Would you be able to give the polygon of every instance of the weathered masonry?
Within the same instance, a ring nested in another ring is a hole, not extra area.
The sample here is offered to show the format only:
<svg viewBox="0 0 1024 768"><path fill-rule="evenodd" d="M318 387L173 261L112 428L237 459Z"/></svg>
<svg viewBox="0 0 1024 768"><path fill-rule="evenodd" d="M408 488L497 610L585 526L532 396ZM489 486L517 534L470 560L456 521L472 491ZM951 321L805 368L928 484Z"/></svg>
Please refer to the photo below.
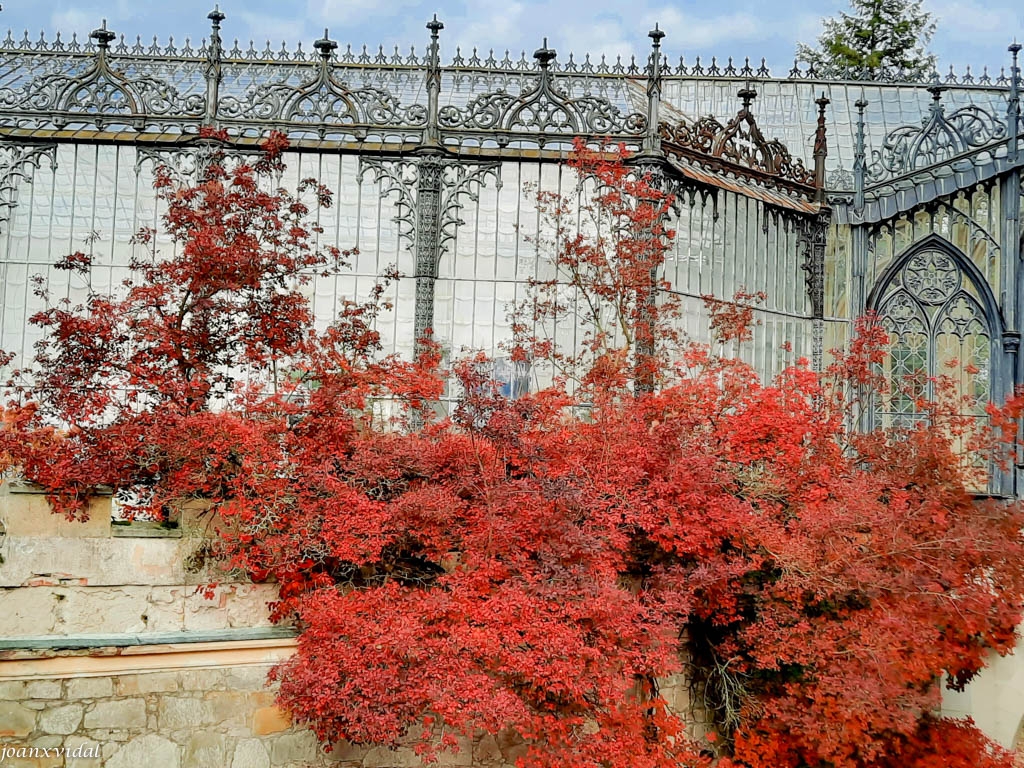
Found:
<svg viewBox="0 0 1024 768"><path fill-rule="evenodd" d="M777 78L764 65L669 58L655 27L645 61L566 57L543 41L533 56L457 51L442 58L443 23L429 21L423 52L343 49L325 33L310 51L247 47L222 38L225 16L215 9L208 36L199 46L128 41L102 25L85 40L0 39L0 347L25 362L36 340L34 274L71 300L114 287L128 275L133 235L161 215L152 187L155 166L165 165L187 179L213 147L201 126L226 130L225 151L247 156L272 129L291 138L285 187L314 175L334 190L336 203L322 218L325 240L360 250L350 275L310 285L318 322L330 323L342 297L364 294L388 264L405 276L390 288L394 309L378 321L388 350L411 355L415 339L429 326L452 355L467 347L494 352L508 332L504 311L551 262L528 237L537 232L536 190L569 191L577 183L563 163L575 137L626 144L637 166L676 193L675 240L664 275L684 303L686 332L701 339L707 326L701 296L731 297L740 287L768 294L747 357L767 377L801 356L821 367L865 310L878 312L892 339L886 372L894 378L956 370L974 416L1024 382L1020 345L1024 301L1019 44L999 75L947 74L916 83L890 72L882 79L823 79L799 67ZM225 585L216 616L189 594L197 578L174 563L192 554L189 538L141 538L141 529L111 530L106 507L88 527L76 529L47 518L39 497L18 492L1 498L0 612L9 617L0 665L0 741L47 744L69 737L100 743L109 765L137 765L136 754L160 754L161 765L288 765L315 754L311 739L279 719L249 673L288 652L289 642L265 628L264 593L250 585ZM992 736L1011 746L1024 714L1024 664L1004 659L948 707L971 713ZM51 267L58 257L78 249L92 250L94 267L87 284ZM912 397L868 416L892 424L917 418ZM513 745L477 745L473 760L498 764L515 758ZM1021 495L1019 472L992 472L990 494ZM360 765L390 766L393 755L353 753L337 759ZM573 345L575 328L559 328L556 342Z"/></svg>

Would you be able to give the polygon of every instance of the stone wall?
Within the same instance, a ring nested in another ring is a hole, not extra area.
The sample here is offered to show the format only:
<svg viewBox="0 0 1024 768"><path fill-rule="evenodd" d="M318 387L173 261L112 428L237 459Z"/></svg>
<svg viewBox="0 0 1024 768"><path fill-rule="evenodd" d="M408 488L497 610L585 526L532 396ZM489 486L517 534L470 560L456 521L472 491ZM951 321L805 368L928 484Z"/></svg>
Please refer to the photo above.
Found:
<svg viewBox="0 0 1024 768"><path fill-rule="evenodd" d="M275 597L275 587L232 580L211 572L199 556L210 525L198 508L182 510L180 526L175 531L139 525L120 527L110 524L110 498L95 499L87 522L69 522L51 513L39 493L12 493L6 484L0 497L0 766L153 768L269 768L273 766L344 766L364 768L409 768L420 764L410 747L395 750L342 748L324 755L311 731L293 726L273 704L273 692L263 686L270 667L293 652L294 640L271 635L266 603ZM1024 646L1012 657L996 660L964 694L950 694L943 709L952 716L972 715L983 730L1005 746L1012 746L1024 713ZM524 749L512 739L485 737L441 758L441 765L509 767ZM694 711L684 679L664 680L662 691L672 708L686 717L698 737L706 718ZM3 749L97 749L101 757L72 759L51 753L23 759L4 755ZM197 585L219 580L212 601L197 593Z"/></svg>
<svg viewBox="0 0 1024 768"><path fill-rule="evenodd" d="M108 656L108 667L122 666L124 671L88 677L43 677L59 658L0 661L0 749L79 747L101 757L73 759L57 755L5 759L0 765L21 768L150 768L290 768L304 766L359 768L409 768L421 764L411 748L359 748L343 745L327 755L311 731L292 725L287 715L274 705L274 692L264 686L271 663L244 663L248 649L237 644L232 648L191 650L180 648L165 652L160 671L132 670L142 657ZM472 743L463 742L460 752L441 755L439 766L510 767L523 748L512 740L487 737ZM258 653L282 657L291 651L287 643L274 647L262 646ZM217 666L175 668L200 661ZM27 673L25 679L11 679L11 675Z"/></svg>
<svg viewBox="0 0 1024 768"><path fill-rule="evenodd" d="M274 705L274 691L264 683L271 666L294 652L294 639L144 646L133 649L94 649L89 652L0 652L0 749L84 749L100 757L73 759L57 755L4 759L0 765L22 768L282 768L414 768L422 764L410 746L359 748L344 744L325 754L311 730L293 725L287 714ZM439 767L511 768L526 748L516 738L484 736L472 742L461 741L458 753L441 753ZM675 710L685 713L690 704L683 678L666 679L662 691Z"/></svg>
<svg viewBox="0 0 1024 768"><path fill-rule="evenodd" d="M266 604L275 598L275 585L241 583L214 572L201 559L208 522L197 509L186 510L177 529L168 530L141 524L114 527L110 520L110 497L94 499L87 522L70 522L50 511L43 496L36 493L11 493L7 485L0 495L0 617L4 617L0 637L8 638L96 634L188 632L269 626ZM197 593L196 585L213 581L221 582L212 600Z"/></svg>

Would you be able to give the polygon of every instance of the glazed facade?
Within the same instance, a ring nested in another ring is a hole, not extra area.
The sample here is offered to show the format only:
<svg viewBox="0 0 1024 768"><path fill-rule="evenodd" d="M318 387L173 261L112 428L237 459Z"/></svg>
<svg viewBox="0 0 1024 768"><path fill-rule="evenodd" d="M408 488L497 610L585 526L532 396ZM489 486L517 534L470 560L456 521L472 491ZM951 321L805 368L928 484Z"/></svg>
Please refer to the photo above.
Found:
<svg viewBox="0 0 1024 768"><path fill-rule="evenodd" d="M799 68L776 78L764 66L674 61L666 57L656 28L646 62L561 58L545 42L531 58L462 53L442 60L442 23L429 22L425 53L344 50L325 36L308 52L231 45L222 38L223 14L213 12L209 38L196 47L133 44L101 26L85 41L6 39L0 43L0 347L27 361L39 332L26 320L39 308L32 276L48 279L52 294L76 301L92 290L111 291L128 275L133 235L143 226L158 226L160 211L152 186L155 167L166 164L186 180L211 149L198 135L204 124L228 131L227 152L248 155L271 130L283 130L292 139L284 187L315 176L335 192L336 205L321 214L325 241L360 251L347 275L311 283L311 297L319 324L330 323L343 299L364 296L389 264L405 275L388 289L395 308L378 320L387 351L410 355L421 332L430 327L451 355L470 348L496 353L508 333L507 310L524 296L529 278L548 275L550 255L537 245L536 191L575 191L575 174L563 164L574 137L622 142L634 152L637 166L676 193L675 239L664 274L683 301L685 330L696 339L708 333L702 295L730 298L739 288L767 294L747 357L765 377L803 356L819 367L849 338L853 319L870 309L879 312L893 342L887 369L894 378L955 370L978 415L1024 381L1019 349L1021 312L1024 308L1020 218L1022 208L1018 46L999 75L935 75L931 81L823 80ZM52 268L57 258L75 250L90 250L95 265L87 282ZM915 419L912 397L873 414L888 423ZM996 474L990 492L1016 494L1014 473ZM558 344L575 344L576 327L554 329Z"/></svg>

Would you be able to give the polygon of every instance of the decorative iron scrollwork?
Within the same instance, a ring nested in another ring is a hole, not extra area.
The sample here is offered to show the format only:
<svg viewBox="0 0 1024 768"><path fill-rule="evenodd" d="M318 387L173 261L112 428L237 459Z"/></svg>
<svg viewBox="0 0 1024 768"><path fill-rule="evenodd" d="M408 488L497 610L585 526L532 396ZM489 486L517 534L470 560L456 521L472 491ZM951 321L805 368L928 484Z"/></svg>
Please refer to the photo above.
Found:
<svg viewBox="0 0 1024 768"><path fill-rule="evenodd" d="M218 155L223 166L233 168L242 163L252 164L260 158L258 153L241 151L233 148L217 146L212 144L200 143L194 146L188 147L165 148L141 146L137 148L135 168L137 173L147 161L155 167L166 168L172 181L181 184L196 183L201 171Z"/></svg>
<svg viewBox="0 0 1024 768"><path fill-rule="evenodd" d="M960 272L951 256L939 251L929 250L915 253L904 267L903 278L904 286L911 295L924 304L933 305L941 304L952 296L960 287Z"/></svg>
<svg viewBox="0 0 1024 768"><path fill-rule="evenodd" d="M514 132L521 131L568 135L592 134L601 135L622 134L636 136L642 135L646 126L646 118L640 113L625 114L607 99L591 95L573 96L556 81L550 68L557 52L548 48L546 38L543 46L534 53L539 73L537 77L529 80L518 96L503 89L478 95L464 107L449 105L439 109L438 119L442 128Z"/></svg>
<svg viewBox="0 0 1024 768"><path fill-rule="evenodd" d="M44 158L48 161L51 167L56 167L56 144L18 144L0 143L0 222L8 221L11 210L17 205L17 192L20 181L31 182L32 168L39 168Z"/></svg>
<svg viewBox="0 0 1024 768"><path fill-rule="evenodd" d="M449 245L455 238L458 227L465 223L460 216L466 199L477 202L479 198L479 193L489 177L493 180L496 188L501 189L500 163L494 162L475 163L471 164L456 162L450 162L445 165L442 187L441 211L438 247L439 258L445 253Z"/></svg>
<svg viewBox="0 0 1024 768"><path fill-rule="evenodd" d="M89 115L89 121L97 124L117 122L122 118L133 124L145 123L147 117L200 117L205 109L205 97L200 94L182 94L167 82L139 71L124 74L113 68L109 59L109 45L116 35L107 29L105 24L89 35L96 43L97 54L94 63L78 75L62 71L44 75L19 88L0 87L0 108L49 113L54 124L63 125L79 115Z"/></svg>
<svg viewBox="0 0 1024 768"><path fill-rule="evenodd" d="M399 238L405 240L409 249L413 248L415 244L416 218L416 200L413 194L418 177L418 165L415 160L406 160L364 157L360 156L357 175L357 181L362 182L367 172L373 173L373 182L379 185L381 198L386 198L395 195L397 215L393 219L398 225Z"/></svg>
<svg viewBox="0 0 1024 768"><path fill-rule="evenodd" d="M768 140L762 134L750 109L751 103L757 92L746 87L738 93L743 102L740 111L725 126L712 116L699 118L691 124L681 121L675 124L661 123L660 130L662 139L675 147L719 160L766 177L773 177L804 186L814 186L814 171L806 168L802 160L793 158L787 147L778 139Z"/></svg>
<svg viewBox="0 0 1024 768"><path fill-rule="evenodd" d="M979 106L973 105L960 108L947 116L941 102L942 86L934 86L928 89L933 99L930 110L920 126L902 126L889 133L883 141L882 148L871 153L871 160L865 169L868 182L877 182L911 173L952 159L1006 138L1006 123Z"/></svg>
<svg viewBox="0 0 1024 768"><path fill-rule="evenodd" d="M336 42L328 38L326 29L325 36L314 43L320 59L311 76L296 85L286 82L262 83L254 86L242 97L230 95L223 97L219 104L219 116L229 119L253 119L326 126L346 125L363 126L396 126L419 127L425 125L427 117L426 107L418 104L403 106L395 96L383 89L373 87L351 88L333 76L331 61L338 46Z"/></svg>
<svg viewBox="0 0 1024 768"><path fill-rule="evenodd" d="M418 201L413 191L419 187L420 176L425 173L437 177L436 181L425 185L429 189L437 189L438 196L437 207L439 220L435 223L437 234L437 252L434 260L439 261L455 237L458 227L464 224L459 212L465 207L465 200L477 201L480 190L490 176L497 188L501 188L500 163L494 162L466 163L450 158L430 155L411 159L361 157L357 178L360 182L371 172L374 182L380 186L380 195L385 198L394 195L397 214L394 218L399 227L399 235L411 250L416 245L418 210L423 207L423 201Z"/></svg>

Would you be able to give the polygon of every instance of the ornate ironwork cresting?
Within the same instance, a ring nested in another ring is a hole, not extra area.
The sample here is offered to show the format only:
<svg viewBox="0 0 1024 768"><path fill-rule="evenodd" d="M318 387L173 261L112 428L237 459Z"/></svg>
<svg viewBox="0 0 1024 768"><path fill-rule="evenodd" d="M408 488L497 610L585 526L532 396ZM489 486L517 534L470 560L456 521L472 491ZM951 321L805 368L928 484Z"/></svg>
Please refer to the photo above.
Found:
<svg viewBox="0 0 1024 768"><path fill-rule="evenodd" d="M587 94L572 96L568 81L560 82L553 74L552 65L558 53L547 46L546 37L541 47L534 52L537 76L526 80L518 95L504 88L477 95L464 106L447 105L439 110L439 125L448 131L464 134L485 131L495 133L498 144L506 144L519 139L518 134L532 135L537 144L542 146L561 137L563 141L576 136L591 137L631 138L635 141L646 134L646 119L638 113L627 114L606 98Z"/></svg>
<svg viewBox="0 0 1024 768"><path fill-rule="evenodd" d="M60 66L32 79L18 78L0 89L0 108L4 113L4 122L18 125L62 128L69 125L128 126L140 131L149 126L200 122L206 111L205 95L198 92L182 92L167 81L151 73L157 67L133 67L130 73L116 68L111 59L110 44L117 36L104 23L89 35L94 42L96 54L86 67ZM70 60L78 65L86 62Z"/></svg>
<svg viewBox="0 0 1024 768"><path fill-rule="evenodd" d="M339 44L328 38L325 29L325 37L313 43L320 61L311 69L307 66L301 70L302 79L296 83L286 80L258 81L241 95L226 95L219 102L218 115L223 122L267 121L268 127L294 126L298 129L312 130L321 136L336 132L361 137L373 130L393 126L420 128L427 123L427 109L419 104L403 105L399 99L387 90L377 87L352 88L335 77L331 61Z"/></svg>
<svg viewBox="0 0 1024 768"><path fill-rule="evenodd" d="M691 123L681 120L674 124L662 123L661 135L668 152L681 155L713 171L737 173L757 182L814 200L815 173L806 168L802 160L793 158L787 147L777 139L768 140L764 137L750 108L757 92L749 86L737 92L742 105L737 114L724 125L715 118L710 116L700 118Z"/></svg>
<svg viewBox="0 0 1024 768"><path fill-rule="evenodd" d="M922 126L903 126L889 133L884 139L881 149L873 151L866 172L868 182L876 182L914 172L951 160L1006 137L1006 123L982 107L975 105L965 106L947 115L941 100L946 87L935 85L928 89L932 96L932 106Z"/></svg>

